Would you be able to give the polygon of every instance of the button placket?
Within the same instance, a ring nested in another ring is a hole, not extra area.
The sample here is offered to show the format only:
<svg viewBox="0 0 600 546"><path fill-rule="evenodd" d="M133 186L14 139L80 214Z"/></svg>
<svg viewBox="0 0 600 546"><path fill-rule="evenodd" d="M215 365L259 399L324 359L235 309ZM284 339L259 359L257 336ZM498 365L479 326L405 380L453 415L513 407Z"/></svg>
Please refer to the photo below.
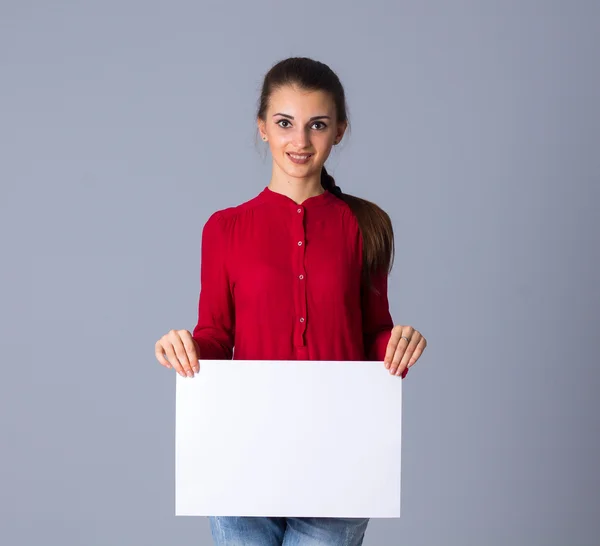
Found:
<svg viewBox="0 0 600 546"><path fill-rule="evenodd" d="M295 294L295 315L296 313L294 340L296 347L305 347L305 341L304 337L306 329L306 284L304 281L304 263L306 250L305 215L305 209L301 206L297 206L294 213L293 226L293 233L296 239L296 258L293 262L293 266L296 271L297 282L294 288Z"/></svg>

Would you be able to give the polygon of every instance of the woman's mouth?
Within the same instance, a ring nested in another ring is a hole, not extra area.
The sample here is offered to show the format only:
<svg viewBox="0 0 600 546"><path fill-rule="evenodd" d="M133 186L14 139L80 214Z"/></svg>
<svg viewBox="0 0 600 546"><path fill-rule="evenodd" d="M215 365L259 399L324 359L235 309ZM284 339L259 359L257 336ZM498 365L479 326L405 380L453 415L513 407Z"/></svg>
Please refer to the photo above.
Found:
<svg viewBox="0 0 600 546"><path fill-rule="evenodd" d="M305 164L309 161L313 154L297 154L286 152L287 156L291 159L291 161L297 164Z"/></svg>

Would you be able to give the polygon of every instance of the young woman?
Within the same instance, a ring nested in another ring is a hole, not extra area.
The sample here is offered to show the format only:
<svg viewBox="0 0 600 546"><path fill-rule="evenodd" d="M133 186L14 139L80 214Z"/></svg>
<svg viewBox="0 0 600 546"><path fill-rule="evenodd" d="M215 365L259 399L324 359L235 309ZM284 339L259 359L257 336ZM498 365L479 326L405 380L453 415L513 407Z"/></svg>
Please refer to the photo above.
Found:
<svg viewBox="0 0 600 546"><path fill-rule="evenodd" d="M392 324L387 297L387 279L393 261L394 243L390 218L377 204L343 193L323 166L333 146L340 143L348 125L344 90L338 77L326 64L307 58L288 58L272 66L264 79L257 116L259 135L269 145L273 160L271 182L254 198L238 206L215 212L207 221L202 232L201 281L197 324L192 332L172 329L156 343L156 357L161 364L191 378L200 370L199 359L381 361L392 375L404 377L426 348L426 339L413 327ZM210 517L213 538L216 545L335 545L356 546L362 544L368 518L312 518Z"/></svg>

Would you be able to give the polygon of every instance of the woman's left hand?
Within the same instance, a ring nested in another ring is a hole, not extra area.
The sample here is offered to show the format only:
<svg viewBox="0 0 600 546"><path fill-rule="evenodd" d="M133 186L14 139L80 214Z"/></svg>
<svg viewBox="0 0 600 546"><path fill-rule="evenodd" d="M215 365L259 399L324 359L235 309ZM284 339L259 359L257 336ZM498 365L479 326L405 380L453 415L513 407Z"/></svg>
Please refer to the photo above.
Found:
<svg viewBox="0 0 600 546"><path fill-rule="evenodd" d="M384 361L386 369L389 369L391 375L405 376L409 368L416 362L423 352L427 345L427 342L420 332L407 325L397 325L392 328L390 340L387 347Z"/></svg>

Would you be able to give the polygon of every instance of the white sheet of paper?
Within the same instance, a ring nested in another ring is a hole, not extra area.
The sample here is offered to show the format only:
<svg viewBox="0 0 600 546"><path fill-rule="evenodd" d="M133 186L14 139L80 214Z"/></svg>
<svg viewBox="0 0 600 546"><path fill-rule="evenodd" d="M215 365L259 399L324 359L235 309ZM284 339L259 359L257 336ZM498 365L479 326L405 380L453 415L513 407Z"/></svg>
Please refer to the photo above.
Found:
<svg viewBox="0 0 600 546"><path fill-rule="evenodd" d="M389 375L382 362L201 360L201 371L192 378L176 377L176 515L218 516L327 517L400 517L402 378Z"/></svg>

